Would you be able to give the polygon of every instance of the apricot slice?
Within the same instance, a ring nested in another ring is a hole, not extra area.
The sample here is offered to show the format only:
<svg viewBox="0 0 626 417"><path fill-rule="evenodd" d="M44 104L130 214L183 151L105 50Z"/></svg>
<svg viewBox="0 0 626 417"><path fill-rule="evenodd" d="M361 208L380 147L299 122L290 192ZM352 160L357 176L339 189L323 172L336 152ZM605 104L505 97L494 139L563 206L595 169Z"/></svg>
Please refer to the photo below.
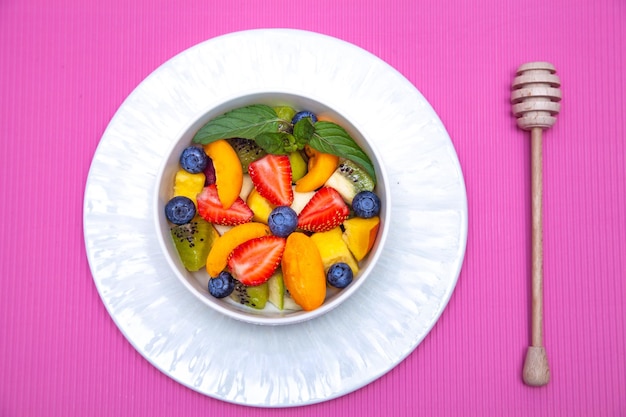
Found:
<svg viewBox="0 0 626 417"><path fill-rule="evenodd" d="M345 242L357 261L361 261L370 251L373 246L380 224L380 218L376 216L371 218L360 218L356 217L345 220L343 224L344 230L342 237Z"/></svg>
<svg viewBox="0 0 626 417"><path fill-rule="evenodd" d="M263 236L267 236L271 234L269 227L262 223L254 222L250 222L235 226L216 239L207 257L206 268L208 273L211 277L215 277L226 268L229 256L236 247L249 240Z"/></svg>
<svg viewBox="0 0 626 417"><path fill-rule="evenodd" d="M232 205L239 196L243 185L243 170L237 154L233 148L227 141L223 139L204 145L204 151L212 160L214 166L218 196L223 207L227 209Z"/></svg>
<svg viewBox="0 0 626 417"><path fill-rule="evenodd" d="M359 269L358 265L353 255L349 249L346 242L342 239L342 231L340 227L336 227L328 231L314 233L311 238L317 246L323 261L325 272L335 263L341 262L345 263L351 268L355 277Z"/></svg>
<svg viewBox="0 0 626 417"><path fill-rule="evenodd" d="M294 232L287 237L286 244L283 254L282 261L282 272L285 285L292 298L303 310L310 311L320 307L324 302L326 295L326 281L323 262L316 244L306 234L299 232Z"/></svg>
<svg viewBox="0 0 626 417"><path fill-rule="evenodd" d="M295 183L295 191L300 192L306 192L315 190L321 187L327 181L337 168L339 161L339 157L335 155L320 152L306 145L304 150L309 157L308 166L308 172Z"/></svg>

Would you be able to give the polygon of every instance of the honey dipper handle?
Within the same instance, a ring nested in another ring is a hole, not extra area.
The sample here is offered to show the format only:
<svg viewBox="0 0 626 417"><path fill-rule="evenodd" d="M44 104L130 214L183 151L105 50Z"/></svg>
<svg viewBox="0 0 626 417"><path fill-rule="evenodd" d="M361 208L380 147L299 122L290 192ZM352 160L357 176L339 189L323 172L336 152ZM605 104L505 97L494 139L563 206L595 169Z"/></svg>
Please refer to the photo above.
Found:
<svg viewBox="0 0 626 417"><path fill-rule="evenodd" d="M528 349L524 366L523 375L524 382L529 385L536 386L546 385L551 377L545 349L543 345L543 243L542 239L543 231L542 213L543 187L542 128L532 128L531 133L531 168L532 174L531 181L532 203L532 293L531 328L532 344Z"/></svg>
<svg viewBox="0 0 626 417"><path fill-rule="evenodd" d="M543 245L542 234L543 236L543 223L542 219L543 211L543 187L542 180L543 176L542 139L542 130L534 127L531 131L531 169L532 175L531 179L532 205L532 335L532 346L543 346Z"/></svg>

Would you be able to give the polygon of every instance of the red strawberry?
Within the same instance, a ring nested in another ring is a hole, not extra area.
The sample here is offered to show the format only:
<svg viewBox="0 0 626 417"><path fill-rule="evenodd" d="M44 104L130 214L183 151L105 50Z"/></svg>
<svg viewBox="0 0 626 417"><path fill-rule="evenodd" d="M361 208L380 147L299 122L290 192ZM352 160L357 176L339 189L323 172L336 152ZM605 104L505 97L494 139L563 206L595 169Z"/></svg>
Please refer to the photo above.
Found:
<svg viewBox="0 0 626 417"><path fill-rule="evenodd" d="M278 206L291 206L294 197L292 186L292 173L290 161L288 155L277 155L269 154L249 164L248 172L258 193L271 203Z"/></svg>
<svg viewBox="0 0 626 417"><path fill-rule="evenodd" d="M229 209L224 209L218 197L216 185L212 184L203 188L202 192L197 195L198 214L207 221L215 224L232 226L248 222L251 220L254 215L252 211L240 197L237 199Z"/></svg>
<svg viewBox="0 0 626 417"><path fill-rule="evenodd" d="M330 230L340 225L348 217L350 210L339 193L334 188L328 187L323 187L315 193L315 194L302 210L298 217L298 228L306 231L315 232L322 232Z"/></svg>
<svg viewBox="0 0 626 417"><path fill-rule="evenodd" d="M273 274L281 262L282 256L286 243L286 239L276 236L270 235L249 240L241 244L234 249L229 258L228 263L232 275L243 284L252 286L261 284L267 281Z"/></svg>

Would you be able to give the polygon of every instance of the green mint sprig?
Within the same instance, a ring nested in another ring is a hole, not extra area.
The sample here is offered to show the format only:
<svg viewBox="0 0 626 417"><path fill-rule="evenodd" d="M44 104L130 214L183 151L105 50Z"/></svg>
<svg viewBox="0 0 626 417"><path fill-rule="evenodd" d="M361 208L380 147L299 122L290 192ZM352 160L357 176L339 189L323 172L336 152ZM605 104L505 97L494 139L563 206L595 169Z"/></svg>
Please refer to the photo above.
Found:
<svg viewBox="0 0 626 417"><path fill-rule="evenodd" d="M305 118L292 125L290 121L281 119L269 105L256 104L234 109L213 119L204 125L194 136L193 142L205 145L220 139L241 138L253 140L268 153L277 154L287 154L296 150L301 150L307 144L320 152L333 154L342 158L349 159L360 165L365 169L375 182L376 178L374 167L369 157L343 128L335 123L324 121L319 121L313 124L309 118Z"/></svg>

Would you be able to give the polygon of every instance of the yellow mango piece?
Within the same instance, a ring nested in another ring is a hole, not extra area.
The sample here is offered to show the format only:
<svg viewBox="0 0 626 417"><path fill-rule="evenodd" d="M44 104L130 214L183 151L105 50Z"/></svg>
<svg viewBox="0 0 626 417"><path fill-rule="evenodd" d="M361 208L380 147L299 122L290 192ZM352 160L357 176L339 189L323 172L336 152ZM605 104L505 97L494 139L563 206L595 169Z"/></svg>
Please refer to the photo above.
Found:
<svg viewBox="0 0 626 417"><path fill-rule="evenodd" d="M326 295L326 280L324 266L318 249L314 242L306 234L299 232L295 232L290 234L287 238L282 260L282 270L284 283L292 298L302 309L309 311L313 310L321 306L324 302Z"/></svg>
<svg viewBox="0 0 626 417"><path fill-rule="evenodd" d="M212 159L215 171L217 193L223 208L229 209L239 196L243 185L243 170L237 154L230 144L225 140L218 140L204 146L205 153Z"/></svg>
<svg viewBox="0 0 626 417"><path fill-rule="evenodd" d="M352 270L355 277L359 269L357 262L342 237L342 231L340 227L336 227L326 232L322 232L314 233L310 238L316 245L321 255L325 271L327 271L334 263L343 262L347 264Z"/></svg>
<svg viewBox="0 0 626 417"><path fill-rule="evenodd" d="M249 240L260 237L267 236L271 234L269 227L263 223L253 222L249 222L235 226L216 239L207 257L206 268L207 272L211 277L215 277L226 268L229 255L239 245Z"/></svg>
<svg viewBox="0 0 626 417"><path fill-rule="evenodd" d="M355 217L344 221L343 225L345 230L342 235L343 240L345 241L349 249L356 259L357 261L361 261L370 251L375 241L379 229L380 223L380 218L376 216L371 218L361 218Z"/></svg>
<svg viewBox="0 0 626 417"><path fill-rule="evenodd" d="M268 225L268 219L271 212L275 207L266 199L262 196L253 188L250 192L247 198L246 203L254 213L253 221L260 222Z"/></svg>
<svg viewBox="0 0 626 417"><path fill-rule="evenodd" d="M196 197L202 190L204 186L206 178L204 173L193 174L181 169L176 172L174 182L174 196L184 196L190 198L197 207Z"/></svg>
<svg viewBox="0 0 626 417"><path fill-rule="evenodd" d="M304 150L309 157L308 166L308 172L295 183L295 191L300 192L306 192L315 190L321 187L335 171L339 162L339 157L335 155L319 152L307 145Z"/></svg>

